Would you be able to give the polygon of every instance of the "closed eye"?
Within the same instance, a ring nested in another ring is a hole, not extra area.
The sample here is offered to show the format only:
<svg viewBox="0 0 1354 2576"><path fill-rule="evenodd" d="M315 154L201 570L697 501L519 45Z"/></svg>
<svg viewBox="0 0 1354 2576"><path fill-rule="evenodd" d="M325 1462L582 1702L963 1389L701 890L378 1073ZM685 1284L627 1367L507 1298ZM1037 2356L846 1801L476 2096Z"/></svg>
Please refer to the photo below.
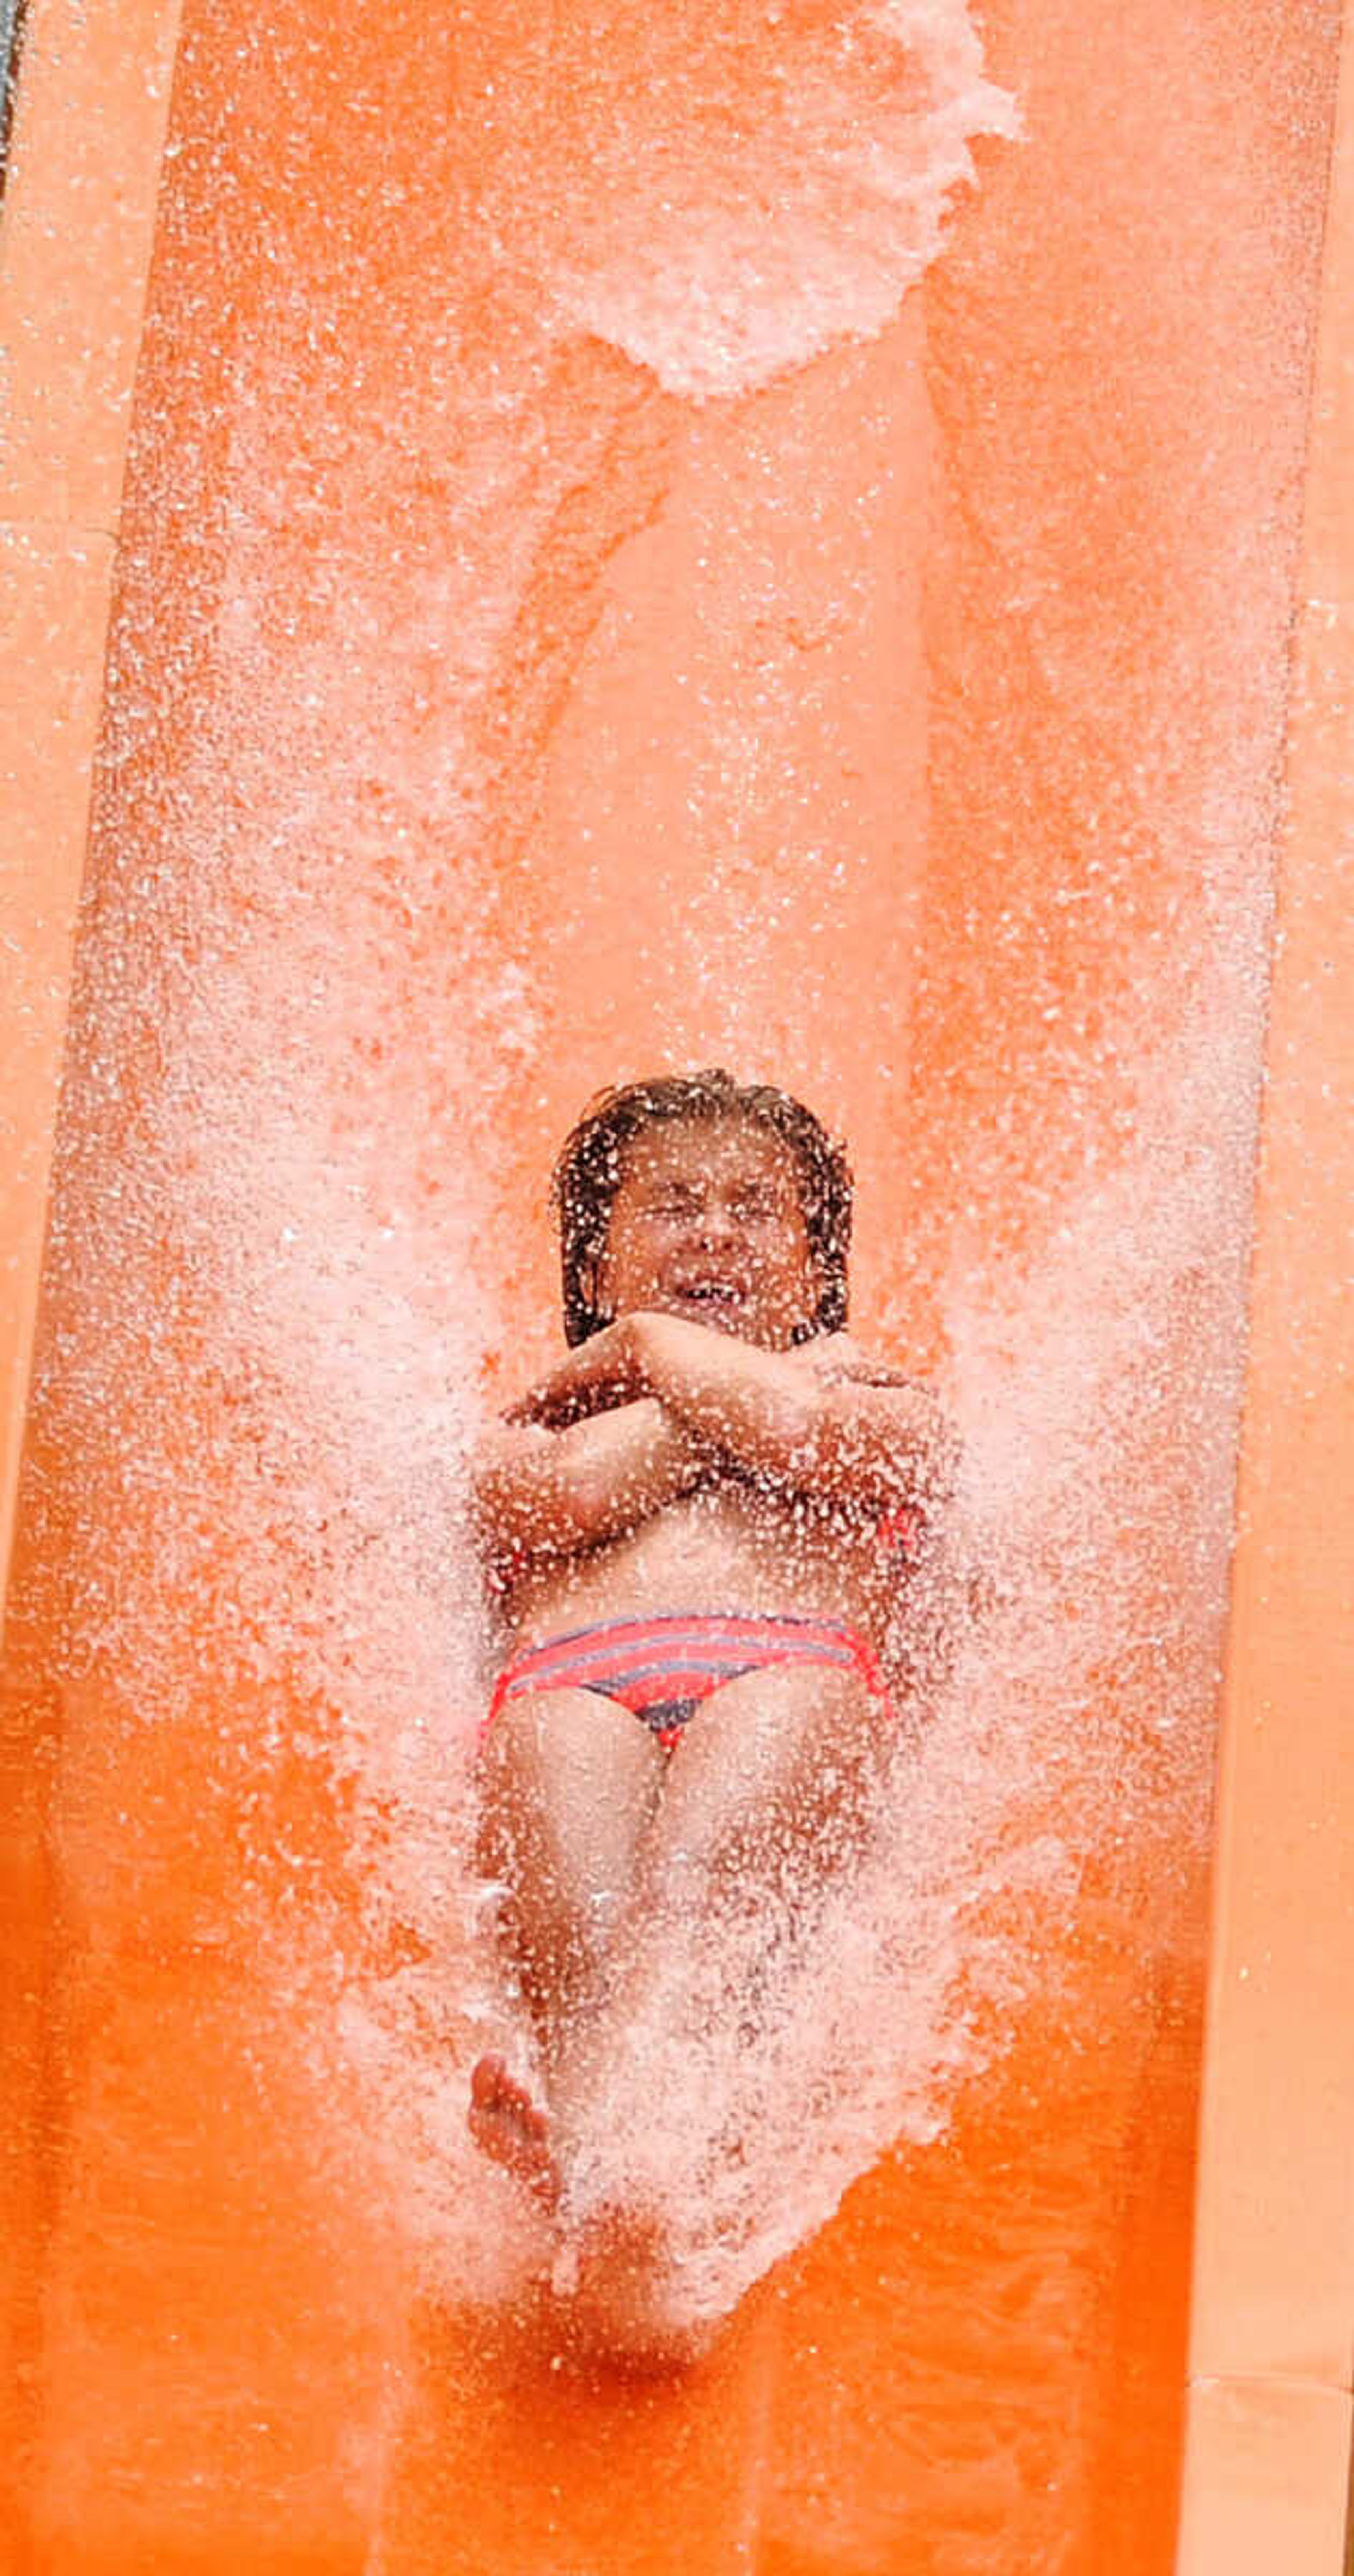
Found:
<svg viewBox="0 0 1354 2576"><path fill-rule="evenodd" d="M758 1191L751 1191L741 1195L735 1203L734 1212L740 1223L754 1223L778 1218L782 1211L782 1204L778 1198L769 1193Z"/></svg>

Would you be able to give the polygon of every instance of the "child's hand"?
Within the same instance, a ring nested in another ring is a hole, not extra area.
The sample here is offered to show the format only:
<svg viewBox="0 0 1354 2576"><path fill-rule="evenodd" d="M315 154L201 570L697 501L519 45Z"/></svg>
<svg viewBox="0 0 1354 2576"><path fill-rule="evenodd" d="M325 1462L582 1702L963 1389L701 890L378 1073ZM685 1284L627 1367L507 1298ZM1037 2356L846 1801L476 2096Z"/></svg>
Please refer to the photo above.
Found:
<svg viewBox="0 0 1354 2576"><path fill-rule="evenodd" d="M509 1409L505 1417L511 1423L529 1423L556 1429L632 1401L646 1392L642 1354L631 1317L626 1317L596 1333L569 1354Z"/></svg>

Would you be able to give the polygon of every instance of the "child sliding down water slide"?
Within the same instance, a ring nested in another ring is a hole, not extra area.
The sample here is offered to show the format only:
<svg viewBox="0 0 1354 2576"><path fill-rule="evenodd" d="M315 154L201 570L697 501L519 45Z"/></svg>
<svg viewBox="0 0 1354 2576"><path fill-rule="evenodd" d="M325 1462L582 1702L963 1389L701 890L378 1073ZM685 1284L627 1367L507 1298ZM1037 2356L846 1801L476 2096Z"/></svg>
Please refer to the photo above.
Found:
<svg viewBox="0 0 1354 2576"><path fill-rule="evenodd" d="M488 2053L473 2068L470 2128L482 2150L520 2179L552 2216L561 2331L615 2354L670 2359L690 2347L670 2300L676 2216L649 2191L590 2198L580 2183L582 2151L606 2112L612 2066L659 2020L695 2049L712 2008L755 2022L763 1977L701 1974L731 1921L761 1922L793 1945L809 1930L814 1895L862 1851L888 1761L913 1740L942 1643L941 1522L953 1478L953 1442L930 1391L865 1354L845 1332L852 1182L843 1152L799 1102L716 1071L640 1082L601 1096L569 1137L555 1171L568 1354L483 1440L474 1475L475 1518L500 1663L481 1742L479 1863L497 1892L497 1931L511 1987L524 2009L525 2075Z"/></svg>

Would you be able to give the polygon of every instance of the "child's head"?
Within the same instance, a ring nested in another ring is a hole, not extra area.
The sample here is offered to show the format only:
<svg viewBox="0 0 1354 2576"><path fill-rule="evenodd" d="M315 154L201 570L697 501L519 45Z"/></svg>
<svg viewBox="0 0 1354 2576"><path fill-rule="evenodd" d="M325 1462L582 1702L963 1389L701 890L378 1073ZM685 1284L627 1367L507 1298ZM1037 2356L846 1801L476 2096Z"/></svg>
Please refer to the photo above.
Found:
<svg viewBox="0 0 1354 2576"><path fill-rule="evenodd" d="M643 1305L679 1312L750 1340L783 1347L841 1327L846 1319L852 1183L844 1152L806 1107L771 1086L743 1085L718 1068L630 1084L599 1095L567 1139L554 1171L554 1201L560 1222L565 1338L574 1346L622 1313Z"/></svg>

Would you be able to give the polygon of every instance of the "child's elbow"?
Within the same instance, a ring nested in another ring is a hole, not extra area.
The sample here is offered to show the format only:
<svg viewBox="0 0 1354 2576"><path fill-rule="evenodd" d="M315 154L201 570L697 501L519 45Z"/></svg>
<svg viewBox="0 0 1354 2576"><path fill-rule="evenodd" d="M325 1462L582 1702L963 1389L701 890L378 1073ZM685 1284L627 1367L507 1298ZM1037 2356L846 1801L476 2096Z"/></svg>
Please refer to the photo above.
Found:
<svg viewBox="0 0 1354 2576"><path fill-rule="evenodd" d="M924 1440L922 1461L933 1508L943 1508L952 1503L957 1492L962 1461L962 1443L956 1425L937 1403L934 1418Z"/></svg>
<svg viewBox="0 0 1354 2576"><path fill-rule="evenodd" d="M875 1459L882 1502L915 1507L931 1518L944 1513L956 1496L961 1459L961 1446L957 1431L937 1399L924 1389L912 1388L906 1415L881 1425Z"/></svg>

